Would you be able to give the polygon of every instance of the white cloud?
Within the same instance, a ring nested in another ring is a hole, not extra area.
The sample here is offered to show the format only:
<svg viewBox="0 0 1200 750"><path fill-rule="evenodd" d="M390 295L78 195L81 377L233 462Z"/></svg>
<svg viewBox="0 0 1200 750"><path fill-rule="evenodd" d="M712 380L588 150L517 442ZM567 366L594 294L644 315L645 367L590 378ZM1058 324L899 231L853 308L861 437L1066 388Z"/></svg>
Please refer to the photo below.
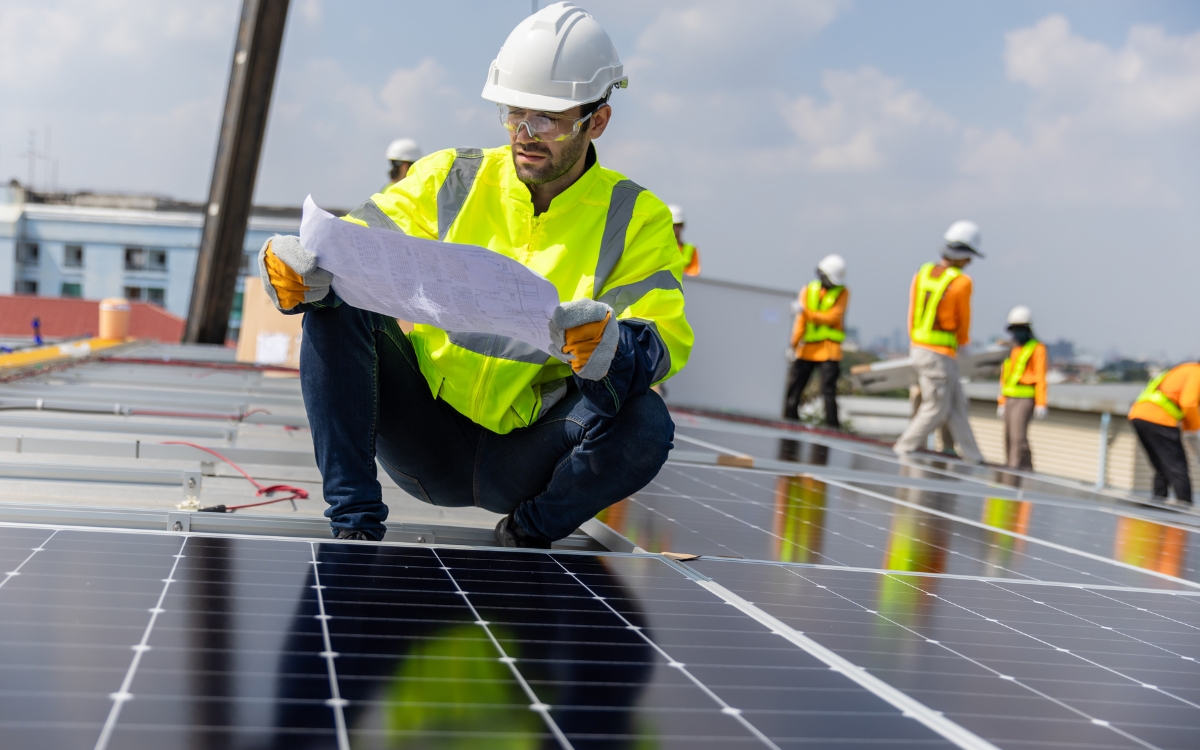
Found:
<svg viewBox="0 0 1200 750"><path fill-rule="evenodd" d="M6 0L0 7L0 83L20 88L35 88L72 71L85 78L89 68L108 63L135 60L146 62L161 55L166 56L190 42L230 38L229 18L236 17L236 4L231 0L198 3L181 0L148 3L137 0Z"/></svg>
<svg viewBox="0 0 1200 750"><path fill-rule="evenodd" d="M803 162L810 168L823 171L863 171L881 168L886 162L884 146L925 129L948 131L954 128L951 118L934 107L918 92L905 86L901 80L888 77L876 69L867 67L852 72L835 70L823 72L822 85L829 99L822 105L812 97L803 96L781 107L783 116L798 140Z"/></svg>
<svg viewBox="0 0 1200 750"><path fill-rule="evenodd" d="M1038 108L1044 112L1071 114L1087 127L1113 130L1146 131L1165 126L1194 124L1200 120L1200 31L1186 36L1169 36L1162 28L1140 25L1132 26L1125 45L1117 50L1073 33L1065 16L1051 15L1033 26L1006 34L1005 66L1009 79L1028 85L1038 96Z"/></svg>
<svg viewBox="0 0 1200 750"><path fill-rule="evenodd" d="M320 0L302 0L297 4L296 9L303 20L310 26L315 26L319 24L323 17L323 11Z"/></svg>
<svg viewBox="0 0 1200 750"><path fill-rule="evenodd" d="M1162 159L1163 150L1178 146L1200 123L1200 33L1175 37L1156 27L1133 26L1123 47L1116 49L1074 33L1064 16L1050 15L1034 25L1006 34L1005 62L1008 79L1027 87L1033 96L1023 130L967 128L960 163L961 174L974 182L966 193L977 199L986 196L1002 202L1035 202L1053 205L1174 206L1182 200Z"/></svg>
<svg viewBox="0 0 1200 750"><path fill-rule="evenodd" d="M790 51L830 23L847 3L842 0L757 0L747 3L737 3L726 0L690 0L659 4L659 13L641 32L628 63L631 71L665 67L691 74L683 79L689 89L710 86L714 80L757 74L756 78L742 80L752 86L773 75L771 62ZM635 3L638 12L645 14L645 3Z"/></svg>

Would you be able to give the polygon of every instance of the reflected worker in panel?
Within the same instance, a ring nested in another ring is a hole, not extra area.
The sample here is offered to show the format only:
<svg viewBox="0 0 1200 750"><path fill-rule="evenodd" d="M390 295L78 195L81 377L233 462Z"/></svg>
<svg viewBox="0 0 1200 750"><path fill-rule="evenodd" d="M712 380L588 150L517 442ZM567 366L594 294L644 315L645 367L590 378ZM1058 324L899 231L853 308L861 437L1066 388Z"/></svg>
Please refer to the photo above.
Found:
<svg viewBox="0 0 1200 750"><path fill-rule="evenodd" d="M1020 305L1010 311L1007 318L1008 330L1014 343L1011 353L1002 365L997 415L1004 423L1006 467L1024 471L1033 471L1032 455L1028 439L1028 427L1032 419L1043 420L1048 415L1047 396L1047 349L1032 333L1032 314L1030 308Z"/></svg>
<svg viewBox="0 0 1200 750"><path fill-rule="evenodd" d="M648 190L600 164L595 144L615 115L609 97L629 83L610 37L591 15L571 3L556 3L523 20L510 34L489 69L481 97L494 104L510 142L501 148L450 148L419 159L401 180L342 218L353 223L425 239L481 246L519 262L553 283L562 301L548 323L549 351L503 336L418 325L406 335L390 317L345 305L332 290L332 278L296 237L273 237L259 253L259 269L268 293L283 313L305 312L299 376L332 527L339 538L381 541L388 513L376 473L376 457L390 477L409 494L432 505L478 507L500 514L494 537L501 546L548 548L603 510L646 486L664 465L675 432L664 400L650 389L682 370L689 358L694 336L684 314L681 259L667 206Z"/></svg>
<svg viewBox="0 0 1200 750"><path fill-rule="evenodd" d="M804 391L814 370L819 370L824 406L824 424L835 429L840 428L836 395L842 357L842 343L845 339L844 320L850 293L843 284L846 268L845 260L840 255L830 254L817 263L816 276L800 293L798 303L799 309L792 332L789 353L795 356L789 372L783 417L787 420L798 420Z"/></svg>
<svg viewBox="0 0 1200 750"><path fill-rule="evenodd" d="M347 731L352 747L411 748L558 748L539 713L529 709L529 699L488 633L496 639L542 702L551 705L554 722L576 746L632 750L648 740L634 710L656 666L653 647L623 626L620 619L604 606L563 605L573 596L592 601L585 588L551 565L550 572L518 562L508 572L505 557L443 550L438 558L403 548L376 545L322 544L318 548L316 571L309 573L281 652L276 673L275 729L271 750L322 750L336 747L323 625L319 616L323 604ZM565 564L619 606L623 617L652 637L637 599L599 558L582 558ZM455 583L475 586L469 599L456 594ZM510 575L504 585L482 585L480 579ZM489 626L482 628L468 601Z"/></svg>

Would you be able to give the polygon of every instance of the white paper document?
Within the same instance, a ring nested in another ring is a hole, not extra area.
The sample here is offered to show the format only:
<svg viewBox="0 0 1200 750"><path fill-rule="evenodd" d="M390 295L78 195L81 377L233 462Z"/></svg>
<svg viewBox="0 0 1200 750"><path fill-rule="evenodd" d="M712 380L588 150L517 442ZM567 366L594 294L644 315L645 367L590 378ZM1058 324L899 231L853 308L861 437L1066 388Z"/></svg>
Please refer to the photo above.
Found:
<svg viewBox="0 0 1200 750"><path fill-rule="evenodd" d="M364 227L342 220L319 208L309 195L304 204L300 235L302 245L318 257L318 266L333 275L332 288L343 301L358 308L451 331L497 334L517 339L549 353L551 345L547 324L559 302L557 290L549 281L518 262L482 247L415 238L398 231Z"/></svg>

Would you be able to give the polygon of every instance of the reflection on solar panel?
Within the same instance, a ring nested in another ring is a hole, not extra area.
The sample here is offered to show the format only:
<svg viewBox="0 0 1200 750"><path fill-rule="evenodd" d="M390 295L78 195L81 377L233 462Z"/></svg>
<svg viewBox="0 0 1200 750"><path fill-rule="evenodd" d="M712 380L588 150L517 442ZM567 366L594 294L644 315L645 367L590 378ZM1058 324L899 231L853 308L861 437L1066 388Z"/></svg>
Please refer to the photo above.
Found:
<svg viewBox="0 0 1200 750"><path fill-rule="evenodd" d="M600 521L551 552L486 549L489 514L423 507L390 485L384 489L398 519L384 544L330 542L320 517L320 488L294 380L267 380L261 371L213 368L207 363L96 363L0 386L0 407L37 401L73 412L7 411L0 418L0 746L7 748L807 748L1194 748L1200 733L1200 589L1195 517L1141 506L1053 478L989 470L935 457L903 462L871 443L679 414L677 450L653 484L602 514ZM311 499L232 515L181 513L174 506L185 498L234 504L254 489L176 440L191 442L239 458L258 478L305 487ZM163 349L177 358L201 358L197 349ZM132 410L97 413L115 402Z"/></svg>

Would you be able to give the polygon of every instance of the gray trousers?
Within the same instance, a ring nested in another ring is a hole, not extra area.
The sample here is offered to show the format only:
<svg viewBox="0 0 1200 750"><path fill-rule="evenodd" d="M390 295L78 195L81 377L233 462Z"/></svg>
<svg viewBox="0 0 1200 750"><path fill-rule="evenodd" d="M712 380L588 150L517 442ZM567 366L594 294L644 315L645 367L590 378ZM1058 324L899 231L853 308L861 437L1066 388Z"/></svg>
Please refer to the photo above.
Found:
<svg viewBox="0 0 1200 750"><path fill-rule="evenodd" d="M1006 466L1015 470L1033 471L1032 457L1028 437L1028 428L1034 412L1035 402L1033 398L1016 398L1008 397L1005 403L1004 419L1006 454Z"/></svg>
<svg viewBox="0 0 1200 750"><path fill-rule="evenodd" d="M970 462L979 463L983 460L968 421L968 401L960 383L956 359L918 347L911 347L910 357L918 376L922 399L920 408L893 447L895 454L905 455L925 446L929 434L944 425L948 427L962 458Z"/></svg>

